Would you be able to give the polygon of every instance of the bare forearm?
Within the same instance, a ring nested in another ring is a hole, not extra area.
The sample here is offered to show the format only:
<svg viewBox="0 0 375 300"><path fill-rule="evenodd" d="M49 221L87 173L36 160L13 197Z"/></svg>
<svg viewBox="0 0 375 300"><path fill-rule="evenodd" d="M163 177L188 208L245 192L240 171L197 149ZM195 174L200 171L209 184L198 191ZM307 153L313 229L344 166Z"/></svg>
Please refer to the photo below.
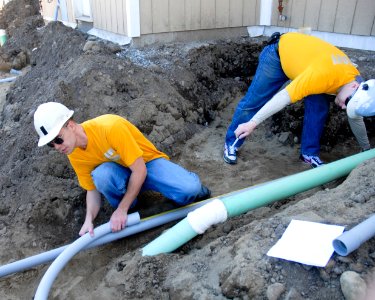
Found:
<svg viewBox="0 0 375 300"><path fill-rule="evenodd" d="M96 217L97 216L100 209L100 204L101 198L100 193L96 190L90 190L92 191L87 191L86 198L86 221L93 222Z"/></svg>
<svg viewBox="0 0 375 300"><path fill-rule="evenodd" d="M146 176L146 172L145 170L141 172L132 172L131 176L130 176L126 192L119 205L119 208L123 210L128 211L131 205L134 200L138 195L145 180Z"/></svg>
<svg viewBox="0 0 375 300"><path fill-rule="evenodd" d="M93 222L97 215L99 211L100 207L100 202L101 198L100 193L96 190L90 190L92 191L87 191L86 196L86 214L85 221L80 230L79 235L82 236L88 232L89 232L91 236L94 236L94 229Z"/></svg>
<svg viewBox="0 0 375 300"><path fill-rule="evenodd" d="M140 157L129 167L132 172L129 179L126 192L118 207L112 215L110 220L111 224L111 230L114 232L121 230L125 227L127 220L127 214L130 207L132 203L137 196L143 184L147 174L147 169L142 157Z"/></svg>

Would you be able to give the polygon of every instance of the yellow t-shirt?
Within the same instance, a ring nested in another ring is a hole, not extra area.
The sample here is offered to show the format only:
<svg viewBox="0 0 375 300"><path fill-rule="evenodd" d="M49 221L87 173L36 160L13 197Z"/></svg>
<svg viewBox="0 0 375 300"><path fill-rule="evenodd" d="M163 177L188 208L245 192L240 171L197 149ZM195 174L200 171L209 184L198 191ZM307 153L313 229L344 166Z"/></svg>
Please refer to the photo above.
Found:
<svg viewBox="0 0 375 300"><path fill-rule="evenodd" d="M359 72L349 59L346 54L334 46L316 37L298 33L288 33L281 36L279 43L279 52L281 64L284 72L291 81L286 87L292 102L300 100L309 95L318 94L336 94L338 89L342 86L350 82L354 81Z"/></svg>
<svg viewBox="0 0 375 300"><path fill-rule="evenodd" d="M170 159L167 155L156 148L135 126L125 119L119 116L107 114L87 121L81 124L88 138L88 143L86 149L76 148L68 157L73 168L77 175L80 186L87 190L94 190L95 186L91 177L91 172L99 165L103 163L112 161L127 167L133 164L138 157L143 157L145 163L157 158L161 158Z"/></svg>

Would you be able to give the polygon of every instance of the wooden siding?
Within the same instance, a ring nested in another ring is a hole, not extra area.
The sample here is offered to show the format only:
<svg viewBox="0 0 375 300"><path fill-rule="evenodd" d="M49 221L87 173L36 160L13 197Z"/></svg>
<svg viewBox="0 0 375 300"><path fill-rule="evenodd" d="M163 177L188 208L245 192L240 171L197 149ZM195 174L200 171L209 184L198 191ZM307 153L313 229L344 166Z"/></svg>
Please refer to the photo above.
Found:
<svg viewBox="0 0 375 300"><path fill-rule="evenodd" d="M141 34L159 33L170 32L195 30L214 29L257 25L259 21L259 4L260 0L140 0L140 12Z"/></svg>
<svg viewBox="0 0 375 300"><path fill-rule="evenodd" d="M351 33L353 34L366 35L370 35L370 34L375 36L375 0L358 0L357 2Z"/></svg>
<svg viewBox="0 0 375 300"><path fill-rule="evenodd" d="M126 5L126 0L105 0L107 1L99 0L92 0L91 5L93 17L93 25L95 28L123 35L127 35Z"/></svg>
<svg viewBox="0 0 375 300"><path fill-rule="evenodd" d="M141 35L147 34L158 33L238 27L259 25L261 9L261 0L139 0L140 10L140 27ZM302 27L309 27L313 30L328 32L369 36L375 36L375 0L283 0L283 14L287 17L285 21L279 21L278 0L273 0L271 25L298 29ZM127 35L126 3L133 0L91 0L93 23L94 27L100 29L120 34ZM53 19L56 5L56 0L49 4L47 0L42 0L43 16L49 19ZM66 0L69 22L75 23L72 6L73 0Z"/></svg>
<svg viewBox="0 0 375 300"><path fill-rule="evenodd" d="M42 10L41 12L44 18L51 20L53 20L55 16L55 11L57 3L57 0L54 0L49 3L47 0L41 0L41 4ZM71 0L66 0L67 12L68 20L66 21L70 23L74 23L76 22L74 17L73 8ZM61 10L59 10L58 15L58 19L61 20Z"/></svg>
<svg viewBox="0 0 375 300"><path fill-rule="evenodd" d="M272 11L272 20L271 24L275 26L296 28L309 27L313 30L325 32L370 36L369 35L375 36L375 0L291 0L283 1L283 14L288 18L284 21L280 21L279 17L279 13L277 9L278 4L278 0L273 0L274 9Z"/></svg>

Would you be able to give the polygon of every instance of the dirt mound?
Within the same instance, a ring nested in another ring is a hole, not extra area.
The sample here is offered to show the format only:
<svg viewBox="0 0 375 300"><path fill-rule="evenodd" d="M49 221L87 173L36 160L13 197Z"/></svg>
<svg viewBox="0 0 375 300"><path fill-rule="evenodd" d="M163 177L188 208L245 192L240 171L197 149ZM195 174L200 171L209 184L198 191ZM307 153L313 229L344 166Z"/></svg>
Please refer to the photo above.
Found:
<svg viewBox="0 0 375 300"><path fill-rule="evenodd" d="M7 34L12 37L14 32L19 30L19 29L23 24L28 17L33 16L40 15L40 11L39 0L11 0L5 5L0 12L0 28L7 30Z"/></svg>
<svg viewBox="0 0 375 300"><path fill-rule="evenodd" d="M293 106L263 124L241 149L238 166L230 166L221 161L224 135L236 104L246 90L253 75L264 40L247 38L199 43L158 45L141 49L126 47L122 48L53 22L45 26L39 16L30 14L13 32L1 51L11 65L21 52L26 56L24 72L11 86L0 114L0 249L0 263L4 264L74 241L84 218L84 195L66 158L47 147L39 148L33 126L33 113L39 104L49 101L58 101L75 110L74 118L79 122L108 112L122 115L138 126L156 145L185 167L201 175L203 182L211 188L214 196L306 170L298 160L298 141L304 105ZM169 298L174 299L262 299L277 283L286 299L296 296L312 299L343 299L338 278L345 270L354 270L366 278L374 265L375 243L371 241L347 259L335 257L325 270L268 258L265 253L280 236L292 218L337 224L352 225L367 217L375 200L372 171L375 161L371 162L355 170L342 185L340 180L233 219L208 231L172 254L153 257L140 257L139 249L158 235L171 224L78 255L59 277L51 297L57 299ZM322 156L328 162L353 154L358 151L343 114L332 108L325 136L325 146ZM32 270L0 279L0 297L6 299L30 299L47 267L40 266ZM140 195L139 211L143 217L174 207L154 192ZM373 52L365 51L351 51L360 69L369 77L375 77ZM104 203L97 224L107 222L112 210ZM280 135L287 134L289 138L284 140ZM372 143L375 136L370 132Z"/></svg>
<svg viewBox="0 0 375 300"><path fill-rule="evenodd" d="M5 29L7 34L6 46L0 48L0 70L8 72L11 68L19 70L27 66L30 62L30 53L35 48L38 43L39 36L36 29L44 25L44 23L39 11L39 0L14 0L7 3L0 12L0 28Z"/></svg>
<svg viewBox="0 0 375 300"><path fill-rule="evenodd" d="M114 260L104 280L94 291L103 298L110 291L111 295L120 298L183 299L265 299L277 282L285 298L279 299L343 299L340 289L339 277L345 270L353 270L366 276L371 274L374 263L375 240L370 241L357 252L346 258L335 256L325 268L317 268L272 258L265 255L281 236L292 219L298 219L335 224L339 223L351 225L361 221L364 209L372 210L375 198L374 181L373 176L367 176L375 166L375 159L355 170L342 185L332 190L328 188L298 202L284 204L278 211L267 208L263 208L227 222L223 225L217 226L173 254L142 258L136 250ZM367 186L366 199L359 202L356 193L364 195L364 191L358 186ZM72 292L69 296L76 297Z"/></svg>

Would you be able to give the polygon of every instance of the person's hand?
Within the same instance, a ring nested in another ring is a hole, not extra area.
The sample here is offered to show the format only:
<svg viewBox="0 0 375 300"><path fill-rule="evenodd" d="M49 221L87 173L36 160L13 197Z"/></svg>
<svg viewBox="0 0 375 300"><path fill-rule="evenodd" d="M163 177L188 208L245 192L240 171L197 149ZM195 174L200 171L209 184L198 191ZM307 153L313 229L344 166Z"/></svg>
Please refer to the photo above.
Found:
<svg viewBox="0 0 375 300"><path fill-rule="evenodd" d="M240 124L234 132L236 136L236 137L241 139L246 137L251 134L254 130L256 126L256 123L250 120L249 122L244 123Z"/></svg>
<svg viewBox="0 0 375 300"><path fill-rule="evenodd" d="M116 232L121 230L124 229L127 221L127 211L124 210L120 208L117 208L112 215L110 219L110 223L112 232Z"/></svg>
<svg viewBox="0 0 375 300"><path fill-rule="evenodd" d="M89 221L85 221L85 222L82 226L80 232L79 230L79 235L82 236L88 232L89 232L91 237L95 236L94 235L94 227L93 223Z"/></svg>
<svg viewBox="0 0 375 300"><path fill-rule="evenodd" d="M336 105L340 107L340 108L344 110L345 108L346 110L346 106L345 101L347 99L341 99L340 97L336 96L335 101L334 101Z"/></svg>

